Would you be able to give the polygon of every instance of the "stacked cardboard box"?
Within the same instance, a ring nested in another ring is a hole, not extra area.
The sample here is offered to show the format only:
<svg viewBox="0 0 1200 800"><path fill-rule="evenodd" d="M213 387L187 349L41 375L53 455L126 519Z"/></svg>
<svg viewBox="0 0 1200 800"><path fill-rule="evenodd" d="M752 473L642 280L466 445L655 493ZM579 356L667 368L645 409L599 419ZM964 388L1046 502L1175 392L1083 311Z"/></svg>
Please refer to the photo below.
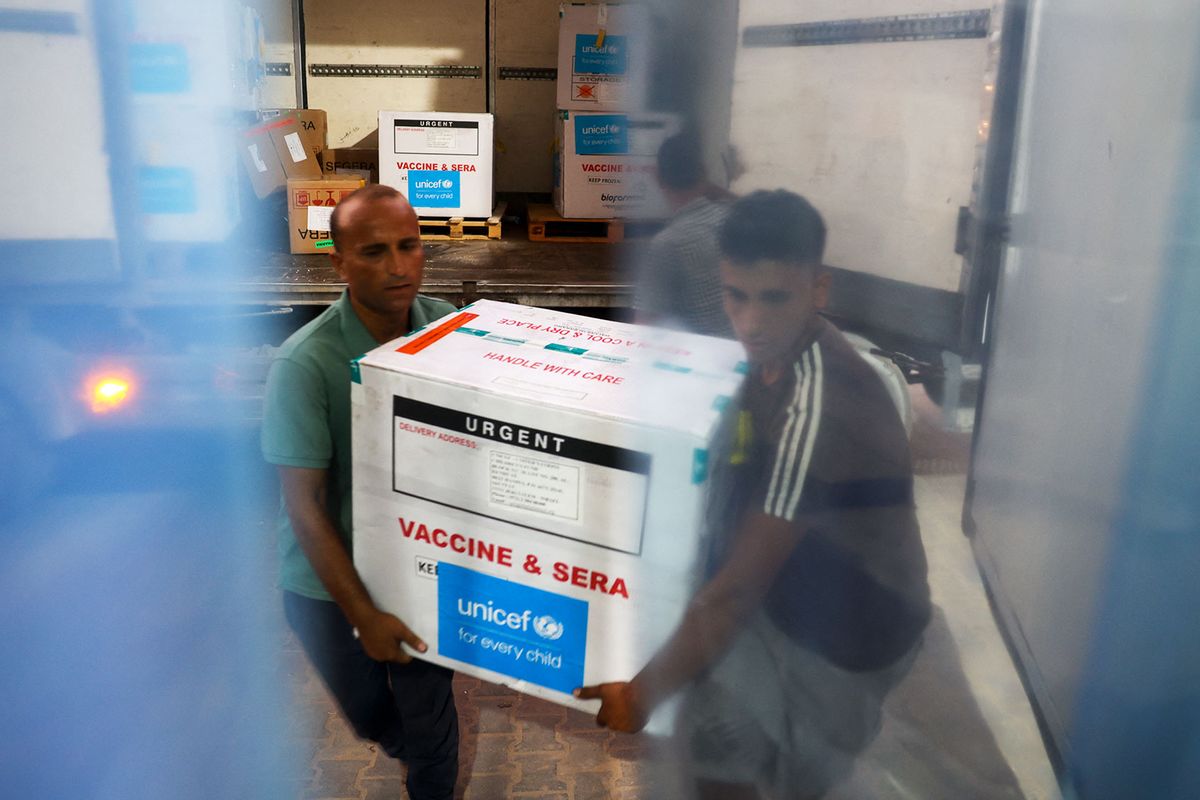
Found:
<svg viewBox="0 0 1200 800"><path fill-rule="evenodd" d="M370 167L375 158L374 151L332 150L327 147L327 114L321 109L270 109L259 112L261 123L243 132L241 152L243 161L257 195L261 198L286 187L287 217L290 253L297 254L329 252L332 248L330 217L336 204L371 179Z"/></svg>
<svg viewBox="0 0 1200 800"><path fill-rule="evenodd" d="M669 634L685 609L697 565L700 514L709 445L721 410L740 382L742 352L737 343L482 300L426 328L369 353L356 363L352 391L355 563L376 603L405 620L430 646L423 658L566 705L590 708L570 695L575 686L631 678Z"/></svg>
<svg viewBox="0 0 1200 800"><path fill-rule="evenodd" d="M557 83L557 105L560 110L619 112L644 107L648 50L649 13L646 8L634 5L572 3L561 6L559 33Z"/></svg>
<svg viewBox="0 0 1200 800"><path fill-rule="evenodd" d="M257 197L263 198L285 187L289 179L320 179L321 171L315 152L323 148L324 126L319 131L321 146L317 146L316 132L310 130L306 132L301 120L294 112L276 115L242 132L239 151Z"/></svg>
<svg viewBox="0 0 1200 800"><path fill-rule="evenodd" d="M290 252L296 254L329 252L333 246L330 223L333 208L345 197L365 184L361 178L349 176L324 178L287 180L288 216Z"/></svg>
<svg viewBox="0 0 1200 800"><path fill-rule="evenodd" d="M657 152L664 139L678 131L677 118L672 115L647 113L592 113L573 111L560 111L556 124L557 159L555 172L554 203L559 215L570 218L601 218L638 216L646 218L660 218L669 214L666 202L656 178Z"/></svg>
<svg viewBox="0 0 1200 800"><path fill-rule="evenodd" d="M326 111L319 109L269 109L259 112L259 116L263 121L268 122L284 119L294 119L297 124L301 141L309 155L317 159L322 150L326 149L328 124Z"/></svg>
<svg viewBox="0 0 1200 800"><path fill-rule="evenodd" d="M493 175L493 118L491 114L470 113L416 112L379 111L379 144L378 169L380 183L391 186L404 194L419 215L435 217L488 217L494 208Z"/></svg>
<svg viewBox="0 0 1200 800"><path fill-rule="evenodd" d="M563 6L560 18L558 79L554 176L554 204L559 214L568 218L661 217L668 212L654 175L657 150L663 139L677 131L677 121L669 115L639 113L644 103L648 51L649 13L641 6L575 4Z"/></svg>
<svg viewBox="0 0 1200 800"><path fill-rule="evenodd" d="M357 177L368 183L379 183L379 149L361 148L337 148L324 150L321 154L320 161L322 171L326 176Z"/></svg>

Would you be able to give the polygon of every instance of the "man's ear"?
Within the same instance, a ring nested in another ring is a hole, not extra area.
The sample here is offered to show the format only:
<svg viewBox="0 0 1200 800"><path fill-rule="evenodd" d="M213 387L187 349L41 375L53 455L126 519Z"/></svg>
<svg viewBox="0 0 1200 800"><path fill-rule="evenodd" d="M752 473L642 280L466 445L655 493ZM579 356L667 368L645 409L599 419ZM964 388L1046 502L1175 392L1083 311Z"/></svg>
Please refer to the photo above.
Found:
<svg viewBox="0 0 1200 800"><path fill-rule="evenodd" d="M832 283L832 274L828 269L820 268L814 278L814 305L816 309L823 310L827 306Z"/></svg>
<svg viewBox="0 0 1200 800"><path fill-rule="evenodd" d="M347 278L343 268L342 256L335 250L331 251L329 255L331 265L340 278L344 280Z"/></svg>

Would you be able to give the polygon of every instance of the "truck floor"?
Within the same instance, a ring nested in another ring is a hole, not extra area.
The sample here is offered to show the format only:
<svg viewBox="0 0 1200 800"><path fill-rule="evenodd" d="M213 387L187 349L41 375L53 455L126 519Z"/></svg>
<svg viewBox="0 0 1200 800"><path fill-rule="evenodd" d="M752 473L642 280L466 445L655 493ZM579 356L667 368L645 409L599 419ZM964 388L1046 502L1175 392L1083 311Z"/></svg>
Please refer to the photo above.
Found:
<svg viewBox="0 0 1200 800"><path fill-rule="evenodd" d="M944 433L936 424L939 412L918 389L913 395L918 417L912 433L918 508L930 569L930 582L935 608L922 651L909 675L887 699L881 733L860 759L851 777L829 794L830 800L899 799L1054 800L1060 796L1028 702L990 612L968 542L959 529L969 435ZM627 736L596 728L591 716L460 674L455 681L462 727L460 797L470 799L529 798L584 800L685 797L670 764L668 745L645 736ZM293 694L292 754L300 767L296 796L311 800L371 800L403 797L403 768L368 743L357 740L328 697L294 640L285 643L285 665Z"/></svg>

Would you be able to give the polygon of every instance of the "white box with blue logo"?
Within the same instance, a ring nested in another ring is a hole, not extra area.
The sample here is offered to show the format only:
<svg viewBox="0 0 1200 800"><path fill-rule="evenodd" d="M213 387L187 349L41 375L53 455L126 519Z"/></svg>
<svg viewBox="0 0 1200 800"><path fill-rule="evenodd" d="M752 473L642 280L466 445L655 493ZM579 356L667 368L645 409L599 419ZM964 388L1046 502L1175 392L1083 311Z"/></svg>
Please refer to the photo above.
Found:
<svg viewBox="0 0 1200 800"><path fill-rule="evenodd" d="M559 215L570 218L602 218L625 217L661 218L669 217L670 211L656 178L657 152L663 140L679 131L679 118L671 114L559 111L557 115L553 200Z"/></svg>
<svg viewBox="0 0 1200 800"><path fill-rule="evenodd" d="M634 5L572 3L560 5L556 106L560 109L628 111L641 108L644 104L649 53L650 15L647 7Z"/></svg>
<svg viewBox="0 0 1200 800"><path fill-rule="evenodd" d="M744 368L740 345L727 341L482 300L426 328L368 353L355 364L353 392L354 561L377 605L403 618L430 646L426 659L566 705L592 709L569 694L576 686L631 678L678 624L698 577L703 494L709 446L722 409L739 385Z"/></svg>
<svg viewBox="0 0 1200 800"><path fill-rule="evenodd" d="M420 216L441 217L487 217L493 212L493 118L492 114L470 113L379 111L379 181L402 192Z"/></svg>

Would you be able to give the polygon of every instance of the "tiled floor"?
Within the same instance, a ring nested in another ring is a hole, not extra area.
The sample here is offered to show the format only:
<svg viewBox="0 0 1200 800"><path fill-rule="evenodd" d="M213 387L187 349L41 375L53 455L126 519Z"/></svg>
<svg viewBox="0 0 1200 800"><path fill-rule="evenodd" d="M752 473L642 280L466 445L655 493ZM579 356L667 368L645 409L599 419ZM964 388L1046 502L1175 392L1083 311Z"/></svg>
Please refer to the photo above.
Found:
<svg viewBox="0 0 1200 800"><path fill-rule="evenodd" d="M919 513L930 566L931 591L937 610L926 634L924 648L908 677L887 700L881 734L860 759L852 776L829 796L835 800L894 798L905 800L976 800L1005 799L1056 800L1058 793L1027 700L991 616L968 543L960 528L968 436L944 434L936 428L937 411L920 395L913 397L918 416L913 435ZM621 735L598 729L590 716L461 675L455 681L462 729L460 797L470 800L525 798L580 800L686 797L669 764L667 745L650 737ZM378 800L404 797L402 767L367 743L357 741L330 702L295 643L289 640L285 650L287 674L294 694L292 740L296 762L308 766L296 782L296 795L310 800Z"/></svg>
<svg viewBox="0 0 1200 800"><path fill-rule="evenodd" d="M598 728L591 716L459 674L455 680L461 728L460 760L463 768L457 795L470 800L490 800L494 798L570 798L577 800L620 798L677 797L678 789L665 783L666 771L655 767L663 746L645 736L623 736ZM404 798L402 767L371 744L359 741L327 698L325 691L293 640L284 653L293 682L294 706L293 742L295 762L308 764L308 771L298 788L299 796L316 800Z"/></svg>

